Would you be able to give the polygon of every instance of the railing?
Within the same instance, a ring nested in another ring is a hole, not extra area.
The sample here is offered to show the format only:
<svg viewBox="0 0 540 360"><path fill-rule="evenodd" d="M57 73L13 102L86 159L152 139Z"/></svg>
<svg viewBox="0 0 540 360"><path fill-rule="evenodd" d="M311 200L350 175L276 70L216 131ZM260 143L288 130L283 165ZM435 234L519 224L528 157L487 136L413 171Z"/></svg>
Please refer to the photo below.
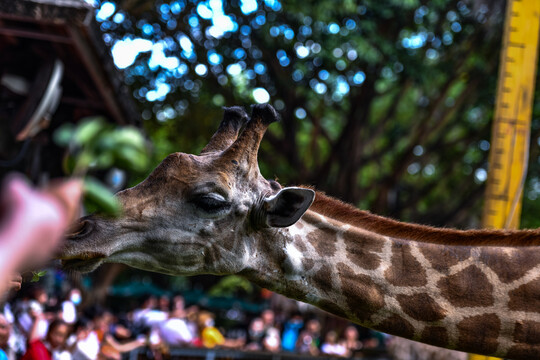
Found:
<svg viewBox="0 0 540 360"><path fill-rule="evenodd" d="M167 359L174 360L234 360L238 359L247 360L306 360L310 359L325 360L335 360L339 358L326 355L322 355L314 357L312 356L281 352L282 353L259 352L217 349L181 348L171 348L170 353ZM365 350L362 357L354 357L348 359L357 360L389 360L390 358L384 350ZM128 360L140 360L147 359L146 353L147 349L142 348L130 352Z"/></svg>

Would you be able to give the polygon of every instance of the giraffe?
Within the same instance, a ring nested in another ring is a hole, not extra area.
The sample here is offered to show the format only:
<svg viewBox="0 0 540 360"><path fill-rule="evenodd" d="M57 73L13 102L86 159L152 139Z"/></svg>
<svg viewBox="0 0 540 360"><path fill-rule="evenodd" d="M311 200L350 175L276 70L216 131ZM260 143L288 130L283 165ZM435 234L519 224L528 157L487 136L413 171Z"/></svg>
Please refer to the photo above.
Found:
<svg viewBox="0 0 540 360"><path fill-rule="evenodd" d="M226 108L219 128L200 155L177 153L169 155L141 184L116 194L123 207L123 215L115 219L92 216L82 217L58 252L65 268L84 272L93 270L105 262L123 263L141 269L175 275L216 274L238 274L261 286L291 298L306 302L361 325L391 334L450 349L508 358L527 359L540 358L540 231L458 230L403 223L363 211L307 187L283 187L276 181L263 178L258 168L257 155L259 146L267 127L279 117L271 105L255 105L250 119L241 107Z"/></svg>

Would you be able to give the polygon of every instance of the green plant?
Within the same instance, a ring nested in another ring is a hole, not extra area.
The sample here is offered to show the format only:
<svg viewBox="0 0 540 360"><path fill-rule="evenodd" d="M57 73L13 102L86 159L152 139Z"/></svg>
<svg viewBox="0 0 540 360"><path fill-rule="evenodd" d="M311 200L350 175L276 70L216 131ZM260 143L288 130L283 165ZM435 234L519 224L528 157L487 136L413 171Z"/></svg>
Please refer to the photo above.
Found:
<svg viewBox="0 0 540 360"><path fill-rule="evenodd" d="M88 212L98 212L105 215L116 216L121 212L120 204L115 199L112 192L100 181L96 178L88 175L92 171L108 169L112 167L117 167L133 172L141 172L147 169L149 162L148 148L144 137L139 129L130 126L118 127L105 121L103 117L88 117L75 124L67 123L58 128L54 135L55 142L60 146L67 147L68 150L63 160L64 171L71 176L83 178L84 184L84 204Z"/></svg>
<svg viewBox="0 0 540 360"><path fill-rule="evenodd" d="M45 276L47 272L46 270L42 270L38 271L32 271L32 277L31 282L37 282L39 281L41 277Z"/></svg>
<svg viewBox="0 0 540 360"><path fill-rule="evenodd" d="M209 296L231 297L235 295L239 292L243 292L249 294L253 291L253 285L246 279L239 276L233 275L229 275L221 278L218 283L213 286L208 292Z"/></svg>

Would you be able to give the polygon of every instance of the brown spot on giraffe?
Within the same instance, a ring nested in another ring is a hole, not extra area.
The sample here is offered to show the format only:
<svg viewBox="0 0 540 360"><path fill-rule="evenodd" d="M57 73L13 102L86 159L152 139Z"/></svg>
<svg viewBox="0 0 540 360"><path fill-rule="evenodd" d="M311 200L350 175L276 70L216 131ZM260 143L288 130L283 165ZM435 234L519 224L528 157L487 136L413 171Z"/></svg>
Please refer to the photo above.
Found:
<svg viewBox="0 0 540 360"><path fill-rule="evenodd" d="M304 242L304 239L299 235L295 235L294 240L294 245L300 252L305 253L307 252L307 248Z"/></svg>
<svg viewBox="0 0 540 360"><path fill-rule="evenodd" d="M499 344L498 340L501 324L499 317L495 314L487 314L483 315L480 315L468 317L457 324L457 329L459 334L458 341L462 350L473 352L477 352L481 350L482 353L495 353Z"/></svg>
<svg viewBox="0 0 540 360"><path fill-rule="evenodd" d="M448 346L448 335L447 331L444 327L436 326L426 326L422 332L420 341L431 344L437 346L444 347Z"/></svg>
<svg viewBox="0 0 540 360"><path fill-rule="evenodd" d="M391 266L385 272L385 277L389 283L393 285L406 287L413 286L423 286L427 284L426 274L425 270L412 254L410 245L399 242L394 242L392 245L392 251Z"/></svg>
<svg viewBox="0 0 540 360"><path fill-rule="evenodd" d="M303 260L303 267L304 271L308 271L312 269L314 267L315 263L316 262L312 259L307 258Z"/></svg>
<svg viewBox="0 0 540 360"><path fill-rule="evenodd" d="M444 274L448 272L451 267L470 257L470 248L462 246L460 247L443 246L427 243L425 244L420 244L419 248L421 252L435 270Z"/></svg>
<svg viewBox="0 0 540 360"><path fill-rule="evenodd" d="M362 234L348 233L344 233L343 236L346 246L347 256L353 263L365 269L372 270L376 269L381 264L381 257L377 254L381 252L384 245L384 238L378 239L371 239L366 236L362 236Z"/></svg>
<svg viewBox="0 0 540 360"><path fill-rule="evenodd" d="M335 303L331 301L327 300L321 300L317 302L317 306L326 311L332 314L343 317L343 318L347 318L348 316L344 309Z"/></svg>
<svg viewBox="0 0 540 360"><path fill-rule="evenodd" d="M497 249L491 249L487 248L481 253L480 260L496 273L500 280L505 283L509 283L522 277L529 271L538 265L538 260L540 257L540 249L531 248L528 252L517 248L509 248L509 252L502 252Z"/></svg>
<svg viewBox="0 0 540 360"><path fill-rule="evenodd" d="M536 279L523 285L509 292L509 301L508 306L510 310L524 311L537 312L540 308L540 278Z"/></svg>
<svg viewBox="0 0 540 360"><path fill-rule="evenodd" d="M362 322L369 321L371 316L379 310L385 305L383 292L382 288L373 281L370 277L360 274L356 274L348 265L340 262L336 267L341 283L342 292L352 313Z"/></svg>
<svg viewBox="0 0 540 360"><path fill-rule="evenodd" d="M396 299L399 303L403 311L414 319L416 320L429 322L441 320L446 317L446 311L431 297L426 293L417 293L419 294L408 295L400 294L396 296Z"/></svg>
<svg viewBox="0 0 540 360"><path fill-rule="evenodd" d="M414 328L412 324L405 319L399 316L394 314L377 325L381 330L389 333L393 335L399 336L411 339L414 335Z"/></svg>
<svg viewBox="0 0 540 360"><path fill-rule="evenodd" d="M472 265L457 273L443 278L438 281L438 286L441 291L442 296L446 298L452 305L459 307L467 307L490 306L494 304L493 291L493 287L486 275L477 267Z"/></svg>
<svg viewBox="0 0 540 360"><path fill-rule="evenodd" d="M307 239L316 250L320 256L328 256L330 257L334 255L336 251L336 232L333 228L323 227L316 232L312 232L307 235Z"/></svg>
<svg viewBox="0 0 540 360"><path fill-rule="evenodd" d="M332 268L328 265L324 265L311 277L316 285L315 287L325 292L330 293L333 291L332 276Z"/></svg>
<svg viewBox="0 0 540 360"><path fill-rule="evenodd" d="M517 322L515 326L514 331L513 338L516 343L535 344L540 344L540 322L532 321L524 321L520 322Z"/></svg>
<svg viewBox="0 0 540 360"><path fill-rule="evenodd" d="M518 344L511 347L508 351L505 357L513 359L538 359L538 354L540 354L540 346L532 346L525 344Z"/></svg>

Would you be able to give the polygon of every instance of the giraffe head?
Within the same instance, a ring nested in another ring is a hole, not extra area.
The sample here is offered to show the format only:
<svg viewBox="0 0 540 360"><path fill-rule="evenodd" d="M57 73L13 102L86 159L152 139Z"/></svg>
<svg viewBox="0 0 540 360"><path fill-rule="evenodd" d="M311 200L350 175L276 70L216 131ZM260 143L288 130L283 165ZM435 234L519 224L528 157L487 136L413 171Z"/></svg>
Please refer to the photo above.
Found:
<svg viewBox="0 0 540 360"><path fill-rule="evenodd" d="M217 274L235 273L241 271L250 254L250 245L259 235L278 227L286 227L295 223L310 206L314 198L313 190L293 187L283 188L275 181L264 179L260 173L257 160L259 145L268 126L277 119L277 112L269 105L258 105L253 107L251 120L241 107L225 108L224 117L217 131L199 156L182 153L171 154L141 183L116 195L123 207L121 218L111 219L91 215L80 219L75 228L64 244L59 255L65 267L84 272L93 270L104 262L124 263L137 268L175 275L190 275L206 273Z"/></svg>

